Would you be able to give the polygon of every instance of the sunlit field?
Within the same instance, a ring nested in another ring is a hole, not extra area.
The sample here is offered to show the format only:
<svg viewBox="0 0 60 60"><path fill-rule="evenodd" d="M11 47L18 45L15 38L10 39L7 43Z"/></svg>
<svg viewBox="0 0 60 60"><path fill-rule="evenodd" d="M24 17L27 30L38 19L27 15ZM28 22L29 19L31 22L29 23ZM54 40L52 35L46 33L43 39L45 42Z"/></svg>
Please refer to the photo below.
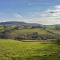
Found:
<svg viewBox="0 0 60 60"><path fill-rule="evenodd" d="M0 60L60 60L60 45L55 43L47 42L48 41L44 42L42 41L38 41L34 42L36 41L32 42L32 40L30 41L19 41L7 39L8 40L4 39L0 39Z"/></svg>

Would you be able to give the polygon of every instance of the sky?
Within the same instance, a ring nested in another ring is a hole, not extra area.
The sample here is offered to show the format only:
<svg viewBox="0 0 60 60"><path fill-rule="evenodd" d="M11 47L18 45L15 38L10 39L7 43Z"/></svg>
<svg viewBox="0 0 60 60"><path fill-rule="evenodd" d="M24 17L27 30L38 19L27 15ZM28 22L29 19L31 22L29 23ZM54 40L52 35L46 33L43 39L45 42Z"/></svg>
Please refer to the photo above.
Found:
<svg viewBox="0 0 60 60"><path fill-rule="evenodd" d="M37 23L46 25L59 24L60 24L60 0L0 0L0 22L11 21L19 21L31 23Z"/></svg>

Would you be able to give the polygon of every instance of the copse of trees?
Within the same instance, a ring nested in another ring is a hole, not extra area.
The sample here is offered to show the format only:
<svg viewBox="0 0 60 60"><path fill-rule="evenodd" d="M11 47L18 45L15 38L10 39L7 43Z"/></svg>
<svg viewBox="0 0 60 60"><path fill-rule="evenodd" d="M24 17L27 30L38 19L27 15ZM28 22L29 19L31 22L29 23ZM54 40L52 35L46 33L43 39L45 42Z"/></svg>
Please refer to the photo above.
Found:
<svg viewBox="0 0 60 60"><path fill-rule="evenodd" d="M55 39L60 39L57 37L60 37L60 36L55 35L51 34L52 35L46 34L48 35L40 34L36 33L38 32L29 33L19 34L21 33L14 35L13 34L12 36L11 31L5 31L0 33L0 38L5 38L3 39L8 38L6 39L10 38L8 39L12 38L10 39L15 39L19 40L17 39L21 40L25 40L23 39L29 40L27 39L36 40L42 40Z"/></svg>

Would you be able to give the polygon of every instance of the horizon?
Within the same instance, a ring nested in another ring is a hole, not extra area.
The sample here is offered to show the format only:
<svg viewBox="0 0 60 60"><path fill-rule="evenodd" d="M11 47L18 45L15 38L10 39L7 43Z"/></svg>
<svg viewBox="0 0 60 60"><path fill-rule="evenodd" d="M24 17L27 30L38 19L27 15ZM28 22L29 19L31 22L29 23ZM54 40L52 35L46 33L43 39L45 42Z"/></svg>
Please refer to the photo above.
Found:
<svg viewBox="0 0 60 60"><path fill-rule="evenodd" d="M54 1L50 0L0 0L0 22L13 21L17 21L31 23L36 23L45 25L49 25L60 24L60 0L52 0Z"/></svg>
<svg viewBox="0 0 60 60"><path fill-rule="evenodd" d="M4 23L9 22L7 23L11 22L15 23L14 22L20 23L18 22L23 23L35 24L45 25L49 25L47 26L52 25L60 25L60 24L44 24L38 23L30 22L18 21L2 21L4 22L0 22L0 23Z"/></svg>

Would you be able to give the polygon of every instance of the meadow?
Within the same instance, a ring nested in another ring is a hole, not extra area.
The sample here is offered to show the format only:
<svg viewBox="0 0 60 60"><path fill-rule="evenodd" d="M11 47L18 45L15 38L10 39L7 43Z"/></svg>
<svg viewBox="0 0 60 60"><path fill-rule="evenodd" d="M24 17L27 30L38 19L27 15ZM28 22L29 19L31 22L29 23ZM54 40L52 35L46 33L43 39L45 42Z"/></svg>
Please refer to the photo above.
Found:
<svg viewBox="0 0 60 60"><path fill-rule="evenodd" d="M60 60L60 30L50 29L46 28L48 29L40 28L25 28L19 29L21 28L17 29L16 27L7 27L3 28L5 27L0 27L0 60Z"/></svg>
<svg viewBox="0 0 60 60"><path fill-rule="evenodd" d="M8 39L0 39L0 60L60 60L60 45L55 43L44 41L46 42L42 41L37 41L39 40L32 42L32 39L31 41L27 40L28 41L23 40L25 41L20 41Z"/></svg>

